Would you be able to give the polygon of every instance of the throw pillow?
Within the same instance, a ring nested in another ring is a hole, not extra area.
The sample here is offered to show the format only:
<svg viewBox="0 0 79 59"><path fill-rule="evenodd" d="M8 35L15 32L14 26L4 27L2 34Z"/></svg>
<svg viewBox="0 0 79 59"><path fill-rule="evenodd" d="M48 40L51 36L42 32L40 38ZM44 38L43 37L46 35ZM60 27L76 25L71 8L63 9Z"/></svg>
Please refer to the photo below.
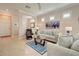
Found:
<svg viewBox="0 0 79 59"><path fill-rule="evenodd" d="M72 44L71 49L78 51L79 51L79 40L77 40Z"/></svg>
<svg viewBox="0 0 79 59"><path fill-rule="evenodd" d="M79 34L75 34L74 37L74 42L79 39Z"/></svg>

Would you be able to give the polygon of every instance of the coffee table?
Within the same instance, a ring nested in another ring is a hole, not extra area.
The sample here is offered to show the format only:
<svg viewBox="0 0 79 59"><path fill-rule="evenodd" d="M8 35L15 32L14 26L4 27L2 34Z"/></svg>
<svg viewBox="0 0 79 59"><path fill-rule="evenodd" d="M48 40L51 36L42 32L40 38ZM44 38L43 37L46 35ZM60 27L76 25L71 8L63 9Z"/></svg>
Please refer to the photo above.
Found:
<svg viewBox="0 0 79 59"><path fill-rule="evenodd" d="M45 40L47 39L43 39L39 37L35 38L34 39L35 45L39 44L43 46L45 45Z"/></svg>

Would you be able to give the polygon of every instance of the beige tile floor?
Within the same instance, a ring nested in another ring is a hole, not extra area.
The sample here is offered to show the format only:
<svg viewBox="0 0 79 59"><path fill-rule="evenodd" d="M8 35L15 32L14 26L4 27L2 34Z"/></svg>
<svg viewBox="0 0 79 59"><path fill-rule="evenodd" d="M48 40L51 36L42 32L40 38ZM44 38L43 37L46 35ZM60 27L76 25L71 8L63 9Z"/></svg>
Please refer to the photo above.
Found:
<svg viewBox="0 0 79 59"><path fill-rule="evenodd" d="M47 51L44 55L41 55L33 49L27 45L26 46L26 42L27 42L29 41L22 38L18 37L20 38L16 37L6 37L4 38L0 38L0 56L46 56L47 55Z"/></svg>

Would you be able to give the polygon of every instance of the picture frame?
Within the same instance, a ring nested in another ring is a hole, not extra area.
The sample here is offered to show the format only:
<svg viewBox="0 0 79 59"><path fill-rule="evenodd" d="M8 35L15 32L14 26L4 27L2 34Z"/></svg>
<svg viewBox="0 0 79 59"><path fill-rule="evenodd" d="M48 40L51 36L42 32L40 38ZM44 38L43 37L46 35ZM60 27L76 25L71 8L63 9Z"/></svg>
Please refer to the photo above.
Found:
<svg viewBox="0 0 79 59"><path fill-rule="evenodd" d="M51 28L55 29L60 27L60 21L58 20L51 20L53 21L46 22L46 28Z"/></svg>
<svg viewBox="0 0 79 59"><path fill-rule="evenodd" d="M31 23L31 28L35 28L35 23Z"/></svg>

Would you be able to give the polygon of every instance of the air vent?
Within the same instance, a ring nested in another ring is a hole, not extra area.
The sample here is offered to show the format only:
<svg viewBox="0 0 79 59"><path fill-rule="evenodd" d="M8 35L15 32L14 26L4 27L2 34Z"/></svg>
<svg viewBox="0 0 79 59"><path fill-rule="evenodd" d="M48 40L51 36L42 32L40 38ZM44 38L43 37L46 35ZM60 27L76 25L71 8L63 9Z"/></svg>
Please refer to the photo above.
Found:
<svg viewBox="0 0 79 59"><path fill-rule="evenodd" d="M25 8L32 8L30 6L26 5Z"/></svg>

